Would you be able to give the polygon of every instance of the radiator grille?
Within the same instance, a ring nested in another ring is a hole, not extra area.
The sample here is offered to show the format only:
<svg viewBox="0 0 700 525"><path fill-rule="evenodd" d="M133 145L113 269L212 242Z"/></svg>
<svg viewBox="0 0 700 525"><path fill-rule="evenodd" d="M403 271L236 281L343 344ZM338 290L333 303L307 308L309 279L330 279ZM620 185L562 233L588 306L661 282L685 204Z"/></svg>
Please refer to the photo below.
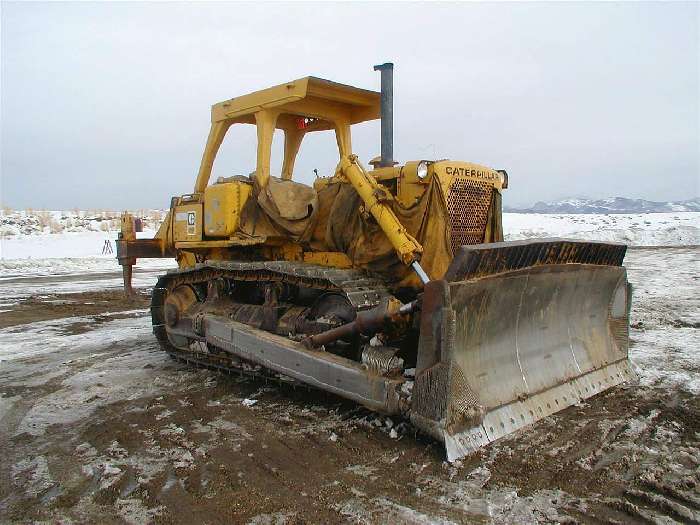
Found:
<svg viewBox="0 0 700 525"><path fill-rule="evenodd" d="M489 183L463 179L455 179L450 186L447 202L450 224L451 246L454 255L460 246L483 243L493 188Z"/></svg>

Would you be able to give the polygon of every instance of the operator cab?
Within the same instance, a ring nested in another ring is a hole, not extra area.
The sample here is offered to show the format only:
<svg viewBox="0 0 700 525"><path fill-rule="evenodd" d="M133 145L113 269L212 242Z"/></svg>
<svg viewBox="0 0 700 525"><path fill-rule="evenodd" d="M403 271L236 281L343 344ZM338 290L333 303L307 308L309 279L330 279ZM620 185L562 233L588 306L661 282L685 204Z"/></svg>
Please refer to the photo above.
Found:
<svg viewBox="0 0 700 525"><path fill-rule="evenodd" d="M215 104L212 108L211 126L193 194L180 198L175 215L175 240L198 242L204 238L230 238L238 229L243 209L251 197L256 198L261 208L274 219L293 221L308 219L315 209L317 194L314 188L293 180L294 164L304 137L309 133L331 130L335 132L339 159L351 153L350 125L380 117L380 94L314 77L307 77ZM256 167L255 172L249 177L239 176L220 178L212 185L208 185L215 158L229 128L239 124L255 125L258 137ZM284 153L280 177L272 177L270 168L271 148L275 130L282 130L284 137ZM177 221L187 221L178 227Z"/></svg>

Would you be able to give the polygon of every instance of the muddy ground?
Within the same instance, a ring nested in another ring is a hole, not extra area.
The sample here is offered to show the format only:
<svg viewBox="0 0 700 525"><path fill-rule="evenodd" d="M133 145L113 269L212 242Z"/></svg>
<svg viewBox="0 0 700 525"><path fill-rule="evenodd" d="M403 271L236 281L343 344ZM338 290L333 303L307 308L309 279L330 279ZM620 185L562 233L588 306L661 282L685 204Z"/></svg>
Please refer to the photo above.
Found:
<svg viewBox="0 0 700 525"><path fill-rule="evenodd" d="M109 318L101 314L126 311L136 309L148 309L150 302L150 289L137 289L134 297L128 298L116 290L107 291L85 292L33 296L20 300L9 310L0 314L0 329L35 322L70 317L90 316L91 320L103 318Z"/></svg>
<svg viewBox="0 0 700 525"><path fill-rule="evenodd" d="M149 329L147 288L135 302L124 301L116 288L55 294L49 278L40 292L20 293L0 317L0 523L121 523L567 523L696 523L700 521L700 389L698 252L696 248L631 250L626 261L635 291L631 354L641 376L639 385L616 388L548 418L453 465L445 462L442 448L401 421L385 419L335 397L244 377L228 376L186 366L166 357L154 342Z"/></svg>

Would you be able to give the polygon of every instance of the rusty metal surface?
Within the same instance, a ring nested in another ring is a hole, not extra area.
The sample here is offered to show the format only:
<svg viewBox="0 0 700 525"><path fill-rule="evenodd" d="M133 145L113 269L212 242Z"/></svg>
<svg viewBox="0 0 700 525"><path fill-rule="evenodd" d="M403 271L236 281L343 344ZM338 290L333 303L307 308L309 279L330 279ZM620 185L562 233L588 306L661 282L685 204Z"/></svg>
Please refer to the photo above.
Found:
<svg viewBox="0 0 700 525"><path fill-rule="evenodd" d="M490 442L620 383L637 378L628 361L628 325L631 294L622 262L624 247L602 243L576 243L569 241L502 243L466 250L458 268L452 268L452 282L438 281L426 287L411 419L417 426L445 443L450 461L460 457ZM599 264L583 264L590 260Z"/></svg>
<svg viewBox="0 0 700 525"><path fill-rule="evenodd" d="M151 311L153 331L163 350L181 359L235 373L241 370L240 358L301 381L308 385L326 390L361 403L374 410L390 414L405 408L405 402L399 407L399 393L396 387L404 379L379 378L360 364L326 352L308 351L300 344L283 337L220 316L205 314L203 324L204 338L194 336L188 327L179 335L179 326L167 327L164 306L170 293L183 285L213 281L223 277L234 280L268 283L280 282L344 294L358 312L374 307L389 297L389 292L382 282L363 271L337 269L296 262L238 262L214 261L189 269L171 271L160 277L152 294ZM242 306L234 312L234 317L245 318L255 306ZM188 337L190 342L184 345L172 345L171 337ZM265 376L270 374L264 370L252 371L250 366L242 365L247 374ZM227 351L211 353L204 342Z"/></svg>
<svg viewBox="0 0 700 525"><path fill-rule="evenodd" d="M224 316L206 313L203 317L201 337L193 334L189 328L182 331L190 340L190 344L177 348L173 347L168 337L177 336L178 326L170 327L166 324L164 306L170 293L180 287L200 282L211 282L222 277L237 280L287 283L344 293L359 311L379 303L388 293L383 284L364 272L353 270L335 270L303 263L279 262L234 262L219 261L200 265L188 270L170 272L159 279L152 296L151 313L154 332L163 349L179 358L231 372L240 371L240 359L280 373L314 387L322 389L356 401L374 410L393 415L406 407L405 402L400 402L399 386L403 379L382 378L369 371L361 364L326 352L310 351L297 342L236 321ZM270 373L263 370L251 372L251 366L243 365L249 375L266 376ZM209 352L206 344L226 351ZM234 317L245 317L246 312L236 311Z"/></svg>
<svg viewBox="0 0 700 525"><path fill-rule="evenodd" d="M451 184L447 196L447 205L449 216L451 245L453 254L457 253L461 246L478 244L483 242L493 190L491 183L461 178L455 178Z"/></svg>
<svg viewBox="0 0 700 525"><path fill-rule="evenodd" d="M628 360L624 359L578 377L570 381L520 400L516 400L486 413L481 423L452 434L443 428L441 438L445 445L448 459L452 461L475 451L491 442L525 427L541 419L622 383L636 381L637 377Z"/></svg>
<svg viewBox="0 0 700 525"><path fill-rule="evenodd" d="M389 299L372 309L358 312L354 320L326 331L309 336L304 343L310 348L316 348L331 343L340 339L348 339L360 335L370 337L384 330L392 324L397 328L407 325L408 319L406 315L413 311L416 303L414 302L404 305L397 300Z"/></svg>
<svg viewBox="0 0 700 525"><path fill-rule="evenodd" d="M171 351L167 334L163 305L169 291L180 285L211 281L221 277L226 277L234 280L266 282L285 282L316 289L337 291L345 295L353 306L359 311L376 306L383 300L389 297L389 292L382 282L363 271L348 269L330 269L326 267L296 262L277 262L261 261L243 262L213 261L188 269L171 271L160 277L153 291L150 309L154 334L164 350Z"/></svg>
<svg viewBox="0 0 700 525"><path fill-rule="evenodd" d="M456 331L453 361L465 374L473 389L478 392L481 403L488 411L519 398L537 393L627 357L627 340L616 340L611 331L609 306L618 287L626 288L626 273L624 268L568 265L534 267L498 277L485 278L477 281L450 284L452 308L456 313ZM624 311L621 320L627 319Z"/></svg>
<svg viewBox="0 0 700 525"><path fill-rule="evenodd" d="M175 253L171 248L163 248L163 243L161 239L138 239L134 240L115 240L117 256L119 260L127 258L167 258L174 257Z"/></svg>
<svg viewBox="0 0 700 525"><path fill-rule="evenodd" d="M445 306L449 306L449 286L447 282L442 280L434 280L425 285L422 301L420 324L420 335L416 369L417 374L427 369L439 362L441 357L440 353L441 349L440 333L441 321L441 311Z"/></svg>
<svg viewBox="0 0 700 525"><path fill-rule="evenodd" d="M461 247L456 254L445 275L444 279L451 282L467 280L528 267L551 264L588 264L618 266L622 265L626 250L626 245L594 241L578 241L562 239L544 239L536 241L513 241Z"/></svg>
<svg viewBox="0 0 700 525"><path fill-rule="evenodd" d="M265 367L312 386L358 402L373 410L388 414L400 414L401 408L399 392L400 386L404 381L403 377L395 378L381 377L372 373L361 364L330 353L307 350L300 344L283 337L273 334L218 316L207 314L204 319L206 341L250 362L259 364Z"/></svg>
<svg viewBox="0 0 700 525"><path fill-rule="evenodd" d="M384 281L362 270L350 269L339 269L293 261L248 261L241 262L227 261L208 261L187 269L170 271L159 279L156 288L166 288L174 282L188 282L207 281L213 278L224 276L233 280L268 282L282 282L315 289L342 292L357 310L372 308L391 295Z"/></svg>

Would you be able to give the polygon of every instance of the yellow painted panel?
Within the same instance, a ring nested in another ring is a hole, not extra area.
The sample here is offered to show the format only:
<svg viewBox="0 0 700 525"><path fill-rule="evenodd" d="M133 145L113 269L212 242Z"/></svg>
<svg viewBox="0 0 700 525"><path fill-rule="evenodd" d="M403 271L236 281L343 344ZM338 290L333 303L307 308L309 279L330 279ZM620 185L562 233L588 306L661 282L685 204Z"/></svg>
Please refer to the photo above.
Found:
<svg viewBox="0 0 700 525"><path fill-rule="evenodd" d="M280 108L285 112L286 106L300 101L312 107L317 106L322 102L333 103L352 114L349 122L354 123L379 118L380 93L373 91L362 89L314 77L305 77L218 103L212 107L212 122L218 122L229 119L239 122L254 122L250 119L251 115L263 109ZM327 103L320 106L326 107Z"/></svg>
<svg viewBox="0 0 700 525"><path fill-rule="evenodd" d="M303 255L304 262L308 263L337 268L352 268L352 262L346 254L341 252L305 252Z"/></svg>
<svg viewBox="0 0 700 525"><path fill-rule="evenodd" d="M467 162L444 160L432 164L432 168L440 181L446 194L450 185L454 179L458 178L468 180L487 183L495 187L497 189L501 191L504 179L502 174L493 169L477 164Z"/></svg>
<svg viewBox="0 0 700 525"><path fill-rule="evenodd" d="M173 223L174 237L174 241L198 241L202 239L202 203L189 204L179 205L174 208L175 214Z"/></svg>
<svg viewBox="0 0 700 525"><path fill-rule="evenodd" d="M242 209L252 190L252 186L244 182L226 182L212 185L207 187L204 192L204 235L208 237L231 237L235 232L239 223Z"/></svg>

